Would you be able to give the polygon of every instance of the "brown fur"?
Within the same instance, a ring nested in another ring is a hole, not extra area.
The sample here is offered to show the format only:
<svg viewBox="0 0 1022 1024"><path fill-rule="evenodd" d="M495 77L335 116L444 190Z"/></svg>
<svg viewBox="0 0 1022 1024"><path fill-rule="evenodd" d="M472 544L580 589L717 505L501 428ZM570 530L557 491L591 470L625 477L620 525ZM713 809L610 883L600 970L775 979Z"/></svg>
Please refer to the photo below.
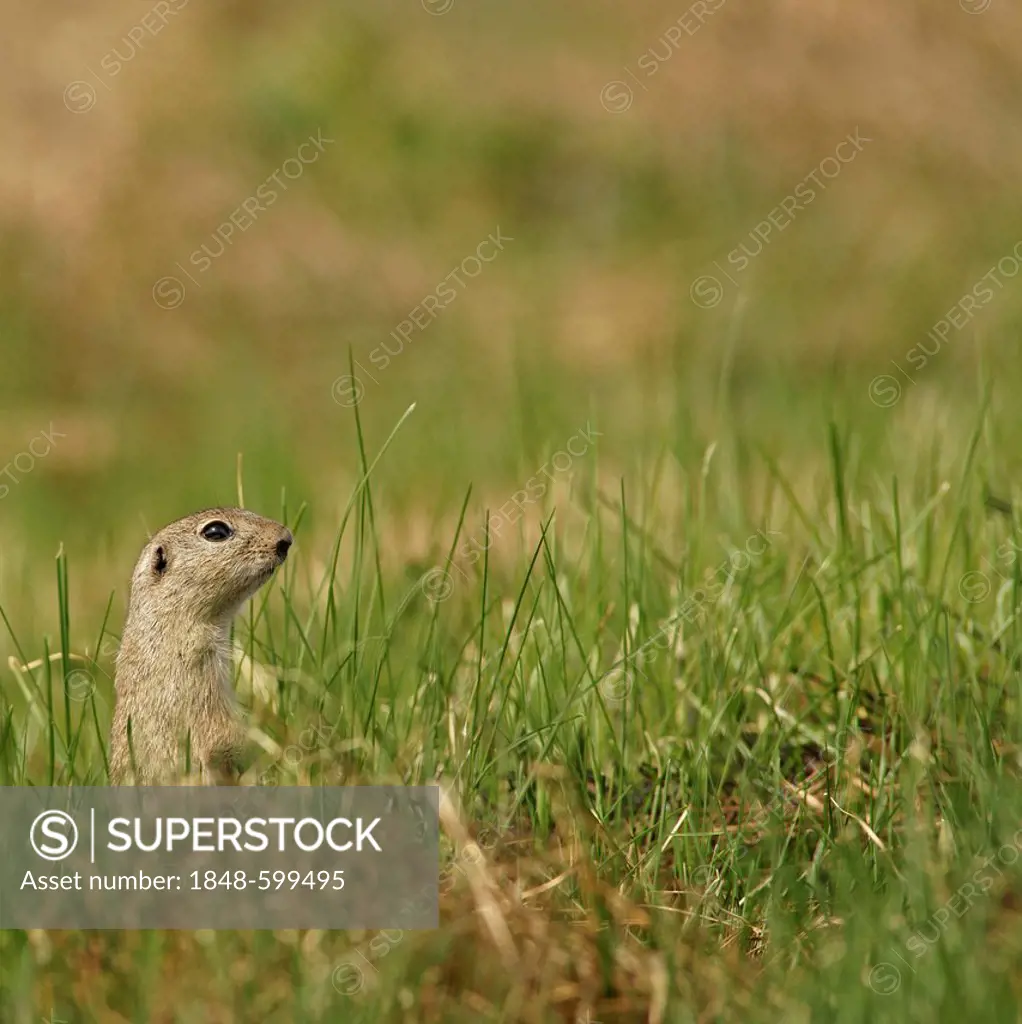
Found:
<svg viewBox="0 0 1022 1024"><path fill-rule="evenodd" d="M191 755L209 781L228 782L236 779L244 736L235 706L229 630L233 617L284 560L293 536L283 525L241 509L219 508L196 513L170 524L153 536L142 552L133 573L127 618L116 665L116 701L110 745L110 775L115 784L155 784L174 781L184 772L180 750L190 735ZM202 528L219 519L235 532L227 540L211 541L201 535Z"/></svg>

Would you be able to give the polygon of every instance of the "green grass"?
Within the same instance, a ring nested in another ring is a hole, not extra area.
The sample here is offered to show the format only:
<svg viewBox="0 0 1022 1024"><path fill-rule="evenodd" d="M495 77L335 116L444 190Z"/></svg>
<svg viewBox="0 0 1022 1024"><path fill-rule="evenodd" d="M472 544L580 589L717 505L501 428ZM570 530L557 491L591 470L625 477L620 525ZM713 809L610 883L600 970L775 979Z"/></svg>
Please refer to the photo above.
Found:
<svg viewBox="0 0 1022 1024"><path fill-rule="evenodd" d="M1019 822L1019 565L1022 450L1019 278L1011 279L882 409L869 382L893 369L1018 241L1019 12L1007 4L923 4L895 19L852 4L814 18L798 7L722 7L617 115L599 99L684 11L649 5L456 5L441 18L415 4L361 9L250 3L185 7L80 114L63 107L62 87L88 74L143 14L81 7L72 33L45 4L13 13L25 38L55 40L51 61L11 65L11 87L40 98L6 112L11 148L0 250L0 474L51 424L60 442L0 494L0 785L102 783L126 582L147 529L236 497L239 450L246 507L287 520L299 540L285 570L237 621L238 690L254 730L252 782L443 781L460 811L444 820L443 928L434 933L0 933L0 1022L469 1021L1016 1020L1019 991L1018 867L986 860L1012 851ZM689 293L851 130L875 140L761 255L714 309L697 307ZM170 311L155 305L152 289L317 130L337 140ZM356 418L336 403L330 384L373 351L497 225L515 240L369 386ZM516 523L481 544L485 522L589 421L602 435ZM487 548L475 564L457 553L467 537Z"/></svg>
<svg viewBox="0 0 1022 1024"><path fill-rule="evenodd" d="M667 1020L1014 1020L1017 1012L1022 791L1019 787L1019 566L1011 555L1016 521L984 500L996 464L992 413L980 403L971 439L939 449L916 473L881 479L851 431L820 423L818 441L830 467L810 500L751 439L725 433L692 471L682 502L657 473L610 482L599 475L600 447L571 467L571 490L529 508L539 541L502 530L476 565L446 564L449 587L421 586L430 565L396 567L379 529L373 483L390 454L356 431L360 477L329 549L303 546L306 509L280 508L299 542L283 573L237 622L240 696L263 740L248 777L261 783L442 782L458 813L444 818L441 929L422 933L0 933L0 1019L21 1023L55 1011L69 1021L442 1021ZM0 688L0 784L102 784L112 695L110 618L68 606L73 559L58 558L59 630L53 638L11 636L21 667ZM480 522L467 517L460 532L480 536ZM498 925L478 911L492 899ZM415 415L390 435L396 445Z"/></svg>

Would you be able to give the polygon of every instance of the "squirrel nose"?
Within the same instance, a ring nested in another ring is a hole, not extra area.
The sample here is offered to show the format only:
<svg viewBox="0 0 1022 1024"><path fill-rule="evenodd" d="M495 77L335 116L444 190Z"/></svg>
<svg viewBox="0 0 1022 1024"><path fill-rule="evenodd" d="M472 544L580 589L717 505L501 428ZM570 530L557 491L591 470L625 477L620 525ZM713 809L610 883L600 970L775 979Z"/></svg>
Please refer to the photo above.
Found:
<svg viewBox="0 0 1022 1024"><path fill-rule="evenodd" d="M284 536L276 543L276 551L279 558L282 562L286 557L289 550L293 543L293 536L290 531L285 531Z"/></svg>

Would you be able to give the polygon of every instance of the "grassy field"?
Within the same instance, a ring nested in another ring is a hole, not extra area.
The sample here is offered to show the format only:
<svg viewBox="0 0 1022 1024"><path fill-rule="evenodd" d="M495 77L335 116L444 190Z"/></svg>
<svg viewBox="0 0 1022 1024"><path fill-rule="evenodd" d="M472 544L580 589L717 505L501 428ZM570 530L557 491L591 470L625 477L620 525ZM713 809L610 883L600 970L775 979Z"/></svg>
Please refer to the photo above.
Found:
<svg viewBox="0 0 1022 1024"><path fill-rule="evenodd" d="M100 0L70 17L40 5L12 12L10 38L37 40L0 63L5 152L0 158L0 785L104 784L113 669L131 567L149 531L198 508L237 503L289 523L297 541L285 570L236 623L238 691L253 730L252 783L440 782L446 789L440 930L430 933L0 932L0 1022L334 1021L1016 1021L1022 976L1019 664L1022 266L1019 12L996 0L822 8L791 2L766 13L722 3L496 7L438 0L357 11L318 2L126 5Z"/></svg>
<svg viewBox="0 0 1022 1024"><path fill-rule="evenodd" d="M877 481L836 426L821 432L831 455L830 488L807 506L764 455L768 483L758 495L743 493L728 457L743 446L732 436L707 453L668 529L661 520L658 482L607 489L598 478L600 432L569 467L571 490L546 519L538 543L500 535L527 501L490 516L490 534L466 526L447 560L413 578L384 570L371 482L356 491L333 550L350 552L319 576L300 555L238 627L239 691L262 749L248 776L260 784L441 780L448 791L440 931L429 933L3 933L3 1018L27 1022L51 1005L67 1020L750 1020L1015 1019L1018 1004L1020 796L1018 776L1019 571L1013 519L985 500L994 448L981 400L974 434L956 451L940 451L914 481ZM86 632L66 605L68 657L19 669L0 739L2 784L104 784L102 744L111 706L109 642ZM524 552L506 571L490 560L501 543ZM14 636L19 661L47 651ZM302 551L302 513L290 513Z"/></svg>

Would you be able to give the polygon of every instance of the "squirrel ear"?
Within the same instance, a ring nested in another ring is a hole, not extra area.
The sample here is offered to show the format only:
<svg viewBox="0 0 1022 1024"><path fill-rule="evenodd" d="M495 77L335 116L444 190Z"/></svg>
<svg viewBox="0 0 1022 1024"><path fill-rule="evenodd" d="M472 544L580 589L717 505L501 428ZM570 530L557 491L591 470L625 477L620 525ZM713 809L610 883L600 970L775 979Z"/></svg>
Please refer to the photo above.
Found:
<svg viewBox="0 0 1022 1024"><path fill-rule="evenodd" d="M153 556L151 566L154 573L159 576L165 572L168 564L164 547L159 545L155 550Z"/></svg>

